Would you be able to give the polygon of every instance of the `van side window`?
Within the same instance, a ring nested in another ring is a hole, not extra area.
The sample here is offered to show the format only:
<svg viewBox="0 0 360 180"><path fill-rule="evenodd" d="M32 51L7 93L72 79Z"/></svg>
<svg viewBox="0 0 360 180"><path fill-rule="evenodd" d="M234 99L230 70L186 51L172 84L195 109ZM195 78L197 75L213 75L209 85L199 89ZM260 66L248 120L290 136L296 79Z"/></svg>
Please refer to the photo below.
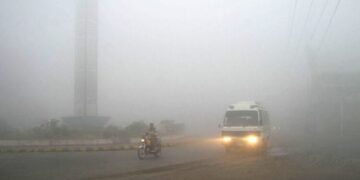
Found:
<svg viewBox="0 0 360 180"><path fill-rule="evenodd" d="M266 110L264 113L264 123L267 125L269 125L269 120L268 113Z"/></svg>
<svg viewBox="0 0 360 180"><path fill-rule="evenodd" d="M264 121L263 115L263 111L261 109L259 112L259 124L262 125L263 125Z"/></svg>

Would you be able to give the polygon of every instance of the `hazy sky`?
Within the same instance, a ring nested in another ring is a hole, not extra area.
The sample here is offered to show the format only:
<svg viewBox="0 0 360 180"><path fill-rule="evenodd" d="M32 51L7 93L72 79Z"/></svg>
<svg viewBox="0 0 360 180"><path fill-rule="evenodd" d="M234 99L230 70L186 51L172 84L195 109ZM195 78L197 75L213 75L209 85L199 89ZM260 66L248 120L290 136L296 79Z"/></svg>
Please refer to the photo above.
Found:
<svg viewBox="0 0 360 180"><path fill-rule="evenodd" d="M126 124L134 120L158 121L162 119L175 119L199 127L205 124L215 127L222 117L228 104L243 100L257 100L264 103L271 110L274 117L287 117L291 114L281 116L281 113L295 111L304 101L308 71L307 47L315 51L319 61L326 67L335 70L347 70L346 64L352 63L351 70L359 70L360 44L360 14L357 9L360 5L360 1L352 0L341 2L320 50L316 51L321 43L337 1L330 0L320 18L322 9L327 0L315 1L309 13L311 1L298 1L294 14L294 0L250 0L246 1L230 0L201 0L197 1L185 0L125 0L99 0L99 47L98 52L99 74L99 114L111 116L113 123ZM58 118L73 114L73 65L74 61L75 1L69 0L0 0L0 118L6 119L20 125L24 125L54 117Z"/></svg>

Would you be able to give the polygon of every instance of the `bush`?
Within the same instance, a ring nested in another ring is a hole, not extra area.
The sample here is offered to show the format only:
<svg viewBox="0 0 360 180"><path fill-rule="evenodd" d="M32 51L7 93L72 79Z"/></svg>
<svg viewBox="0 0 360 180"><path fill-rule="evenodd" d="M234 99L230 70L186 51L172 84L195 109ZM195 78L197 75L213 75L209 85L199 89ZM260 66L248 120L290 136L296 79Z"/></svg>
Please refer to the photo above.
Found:
<svg viewBox="0 0 360 180"><path fill-rule="evenodd" d="M0 137L3 138L10 138L15 136L16 134L16 130L7 123L8 122L2 119L0 119Z"/></svg>
<svg viewBox="0 0 360 180"><path fill-rule="evenodd" d="M108 126L104 128L103 133L103 137L106 138L119 138L124 136L125 135L124 130L119 127L115 125L108 125Z"/></svg>
<svg viewBox="0 0 360 180"><path fill-rule="evenodd" d="M148 125L142 121L136 121L132 123L125 128L125 135L128 137L138 137L142 135L148 129Z"/></svg>
<svg viewBox="0 0 360 180"><path fill-rule="evenodd" d="M175 121L171 120L162 120L160 123L161 130L162 128L164 132L162 132L166 135L179 135L184 133L185 126L183 125L185 124L179 123L175 123Z"/></svg>

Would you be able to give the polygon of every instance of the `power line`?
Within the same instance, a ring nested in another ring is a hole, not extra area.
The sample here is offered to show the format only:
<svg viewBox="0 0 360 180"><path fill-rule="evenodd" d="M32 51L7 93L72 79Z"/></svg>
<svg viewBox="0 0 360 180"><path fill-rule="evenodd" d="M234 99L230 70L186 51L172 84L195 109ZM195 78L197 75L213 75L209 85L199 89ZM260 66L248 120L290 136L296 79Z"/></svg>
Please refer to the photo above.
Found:
<svg viewBox="0 0 360 180"><path fill-rule="evenodd" d="M312 40L314 36L316 31L317 31L318 25L319 25L325 11L328 5L329 0L326 0L324 5L322 9L319 17L317 21L317 23L315 23L315 26L313 31L310 36L310 40Z"/></svg>
<svg viewBox="0 0 360 180"><path fill-rule="evenodd" d="M313 7L314 0L312 0L309 6L309 9L306 16L305 22L300 35L300 38L295 49L296 49L296 54L297 54L299 47L300 44L303 37L303 35L306 29L306 27L308 23L311 11Z"/></svg>
<svg viewBox="0 0 360 180"><path fill-rule="evenodd" d="M289 34L288 41L288 45L290 42L290 40L293 33L293 29L295 18L297 6L297 0L294 0L294 6L291 20Z"/></svg>
<svg viewBox="0 0 360 180"><path fill-rule="evenodd" d="M342 0L338 0L338 1L334 10L332 14L326 29L325 28L325 32L322 38L318 48L317 51L318 54L321 49L327 36L329 30L331 25L336 13L338 8L341 1Z"/></svg>

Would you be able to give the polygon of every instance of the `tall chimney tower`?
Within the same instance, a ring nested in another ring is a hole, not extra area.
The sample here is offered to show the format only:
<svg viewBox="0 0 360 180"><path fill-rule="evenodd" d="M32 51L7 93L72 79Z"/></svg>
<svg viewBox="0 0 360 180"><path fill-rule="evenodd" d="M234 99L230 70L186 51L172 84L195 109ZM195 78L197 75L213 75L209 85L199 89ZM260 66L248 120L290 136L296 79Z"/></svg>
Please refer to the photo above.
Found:
<svg viewBox="0 0 360 180"><path fill-rule="evenodd" d="M101 128L105 125L109 118L104 116L98 116L98 107L97 100L98 92L97 85L98 87L97 78L97 56L98 44L97 39L98 35L97 31L98 9L98 0L77 0L77 12L75 28L75 66L74 103L74 115L62 118L64 123L68 125L72 129L76 129L79 131L96 132L100 132Z"/></svg>
<svg viewBox="0 0 360 180"><path fill-rule="evenodd" d="M75 81L74 104L74 116L97 116L97 43L98 45L97 38L98 34L97 33L98 4L98 0L78 0L77 9L76 29L75 54Z"/></svg>

